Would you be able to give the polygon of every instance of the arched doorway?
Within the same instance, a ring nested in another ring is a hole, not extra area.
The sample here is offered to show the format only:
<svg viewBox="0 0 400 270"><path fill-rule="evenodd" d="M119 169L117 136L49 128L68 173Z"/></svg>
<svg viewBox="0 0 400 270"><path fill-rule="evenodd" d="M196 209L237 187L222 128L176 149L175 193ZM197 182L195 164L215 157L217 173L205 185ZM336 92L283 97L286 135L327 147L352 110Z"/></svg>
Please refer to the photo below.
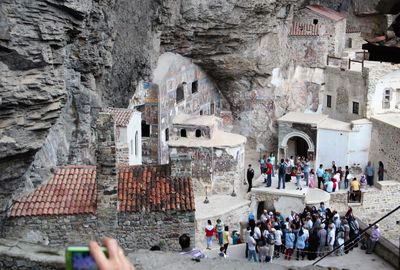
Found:
<svg viewBox="0 0 400 270"><path fill-rule="evenodd" d="M314 160L315 148L314 144L310 137L305 133L301 131L297 131L289 133L285 136L280 143L280 148L278 153L279 153L280 158L288 158L291 156L302 156L306 157L310 160Z"/></svg>
<svg viewBox="0 0 400 270"><path fill-rule="evenodd" d="M291 138L290 138L287 143L288 148L287 149L287 156L291 156L298 157L296 156L308 157L308 146L307 142L303 138L296 136Z"/></svg>

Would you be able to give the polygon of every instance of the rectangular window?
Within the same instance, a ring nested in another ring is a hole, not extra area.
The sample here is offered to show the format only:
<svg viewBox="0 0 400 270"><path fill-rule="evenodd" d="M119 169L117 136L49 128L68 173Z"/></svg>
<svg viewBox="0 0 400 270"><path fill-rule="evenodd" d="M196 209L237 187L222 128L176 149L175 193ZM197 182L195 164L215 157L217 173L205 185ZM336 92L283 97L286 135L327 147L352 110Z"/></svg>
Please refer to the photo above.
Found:
<svg viewBox="0 0 400 270"><path fill-rule="evenodd" d="M353 102L353 106L352 110L353 114L357 114L358 116L359 112L359 103L357 102Z"/></svg>
<svg viewBox="0 0 400 270"><path fill-rule="evenodd" d="M389 89L385 89L384 93L383 102L383 109L390 109L391 94L391 90Z"/></svg>
<svg viewBox="0 0 400 270"><path fill-rule="evenodd" d="M166 128L165 131L165 141L169 141L169 128Z"/></svg>
<svg viewBox="0 0 400 270"><path fill-rule="evenodd" d="M332 96L331 95L327 95L327 102L326 106L329 108L333 107L332 106Z"/></svg>
<svg viewBox="0 0 400 270"><path fill-rule="evenodd" d="M192 94L199 92L198 91L198 81L197 80L193 82L192 83Z"/></svg>

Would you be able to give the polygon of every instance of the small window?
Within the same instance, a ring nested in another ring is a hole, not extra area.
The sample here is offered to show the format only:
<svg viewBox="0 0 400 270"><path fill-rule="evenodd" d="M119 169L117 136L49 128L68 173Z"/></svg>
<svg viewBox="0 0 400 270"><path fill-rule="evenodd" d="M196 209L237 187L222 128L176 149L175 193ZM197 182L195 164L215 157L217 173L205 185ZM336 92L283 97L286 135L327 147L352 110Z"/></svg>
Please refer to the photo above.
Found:
<svg viewBox="0 0 400 270"><path fill-rule="evenodd" d="M183 137L187 137L187 134L186 129L181 129L180 132L180 136Z"/></svg>
<svg viewBox="0 0 400 270"><path fill-rule="evenodd" d="M326 106L329 108L333 107L332 106L332 96L331 95L327 95L327 102Z"/></svg>
<svg viewBox="0 0 400 270"><path fill-rule="evenodd" d="M203 115L203 110L200 110L200 115Z"/></svg>
<svg viewBox="0 0 400 270"><path fill-rule="evenodd" d="M198 128L195 132L195 136L198 138L201 137L201 130L199 129Z"/></svg>
<svg viewBox="0 0 400 270"><path fill-rule="evenodd" d="M176 90L176 101L177 103L183 101L184 97L184 89L183 84L180 84Z"/></svg>
<svg viewBox="0 0 400 270"><path fill-rule="evenodd" d="M357 102L353 102L353 109L352 110L353 114L357 114L358 116L359 112L359 103Z"/></svg>
<svg viewBox="0 0 400 270"><path fill-rule="evenodd" d="M199 92L198 91L198 81L197 80L193 82L192 83L192 94Z"/></svg>
<svg viewBox="0 0 400 270"><path fill-rule="evenodd" d="M313 23L314 25L318 24L318 19L313 19Z"/></svg>
<svg viewBox="0 0 400 270"><path fill-rule="evenodd" d="M145 120L142 120L141 125L142 137L150 137L150 125L147 124Z"/></svg>
<svg viewBox="0 0 400 270"><path fill-rule="evenodd" d="M212 116L215 112L215 105L216 104L212 103L210 105L210 113Z"/></svg>
<svg viewBox="0 0 400 270"><path fill-rule="evenodd" d="M139 141L138 135L138 131L136 131L135 134L135 156L138 156L138 139Z"/></svg>
<svg viewBox="0 0 400 270"><path fill-rule="evenodd" d="M390 109L391 94L391 90L390 89L386 89L384 90L383 105L383 109Z"/></svg>
<svg viewBox="0 0 400 270"><path fill-rule="evenodd" d="M165 141L169 141L169 128L166 128L165 131Z"/></svg>

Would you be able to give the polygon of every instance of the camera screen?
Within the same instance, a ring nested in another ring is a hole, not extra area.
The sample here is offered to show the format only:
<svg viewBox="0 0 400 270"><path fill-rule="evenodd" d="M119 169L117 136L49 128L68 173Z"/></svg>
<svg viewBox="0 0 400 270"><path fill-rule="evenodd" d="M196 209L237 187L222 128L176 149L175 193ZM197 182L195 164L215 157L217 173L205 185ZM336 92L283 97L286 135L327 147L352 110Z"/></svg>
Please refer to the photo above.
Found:
<svg viewBox="0 0 400 270"><path fill-rule="evenodd" d="M96 270L98 269L96 264L93 258L90 254L89 252L73 252L72 255L72 266L74 270Z"/></svg>

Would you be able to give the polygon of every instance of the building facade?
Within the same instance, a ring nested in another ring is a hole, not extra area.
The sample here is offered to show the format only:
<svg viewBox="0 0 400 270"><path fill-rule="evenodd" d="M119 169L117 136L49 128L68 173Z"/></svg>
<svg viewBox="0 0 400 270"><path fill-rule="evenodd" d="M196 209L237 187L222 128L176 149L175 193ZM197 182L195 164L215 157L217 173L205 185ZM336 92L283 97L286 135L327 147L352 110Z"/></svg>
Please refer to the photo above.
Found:
<svg viewBox="0 0 400 270"><path fill-rule="evenodd" d="M168 143L173 120L176 115L180 113L184 113L192 115L220 115L221 109L221 100L218 89L210 77L199 67L192 62L192 60L173 53L165 53L159 57L157 66L153 74L153 81L150 83L142 83L132 99L130 106L136 108L142 112L142 121L143 159L143 163L154 163L165 164L169 163Z"/></svg>
<svg viewBox="0 0 400 270"><path fill-rule="evenodd" d="M23 239L31 242L64 247L71 244L82 244L94 239L98 241L107 236L117 239L123 248L132 249L147 249L154 245L158 245L167 250L180 250L178 239L180 234L187 233L194 239L195 225L195 213L194 196L191 178L187 176L182 176L178 178L170 176L170 169L168 165L130 166L116 167L115 142L115 124L113 118L110 114L100 113L98 120L98 139L97 166L70 165L56 168L54 175L48 183L40 186L30 193L17 198L9 211L7 219L2 229L2 235L10 239Z"/></svg>
<svg viewBox="0 0 400 270"><path fill-rule="evenodd" d="M194 116L181 114L175 117L173 121L173 127L169 144L171 159L172 174L177 175L190 172L192 179L196 195L205 195L206 191L210 194L218 194L223 195L230 194L234 191L239 193L245 177L245 148L246 138L240 135L221 131L222 119L212 116Z"/></svg>

